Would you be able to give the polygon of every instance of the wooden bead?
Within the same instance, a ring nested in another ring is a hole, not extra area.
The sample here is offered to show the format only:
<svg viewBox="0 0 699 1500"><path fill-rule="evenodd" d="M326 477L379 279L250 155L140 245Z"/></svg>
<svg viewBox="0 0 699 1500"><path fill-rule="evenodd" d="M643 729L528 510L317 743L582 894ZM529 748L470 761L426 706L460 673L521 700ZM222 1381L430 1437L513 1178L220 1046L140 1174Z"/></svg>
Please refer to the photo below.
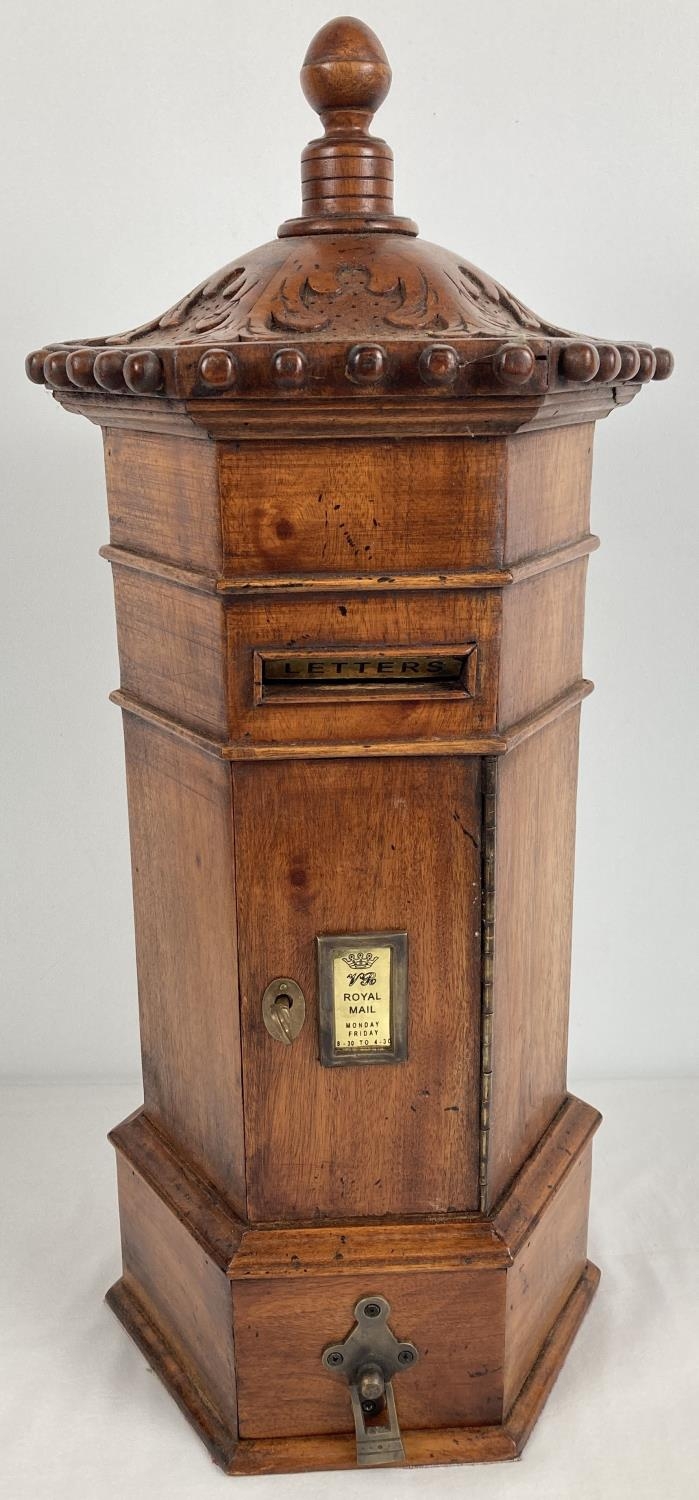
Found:
<svg viewBox="0 0 699 1500"><path fill-rule="evenodd" d="M420 376L427 385L446 386L453 384L458 373L459 365L458 355L454 348L446 344L434 344L424 349L419 356L418 365Z"/></svg>
<svg viewBox="0 0 699 1500"><path fill-rule="evenodd" d="M123 364L123 376L128 387L136 394L152 394L161 389L163 382L163 367L161 359L155 352L147 350L143 351L138 350L128 354Z"/></svg>
<svg viewBox="0 0 699 1500"><path fill-rule="evenodd" d="M220 390L229 388L235 383L237 376L237 365L233 357L228 351L218 348L214 348L207 351L201 358L199 365L199 375L203 383L210 388Z"/></svg>
<svg viewBox="0 0 699 1500"><path fill-rule="evenodd" d="M304 384L306 369L306 361L304 355L298 350L294 348L282 348L275 353L272 360L272 369L276 384L285 388L297 388Z"/></svg>
<svg viewBox="0 0 699 1500"><path fill-rule="evenodd" d="M34 383L43 385L45 381L44 372L44 364L47 357L47 349L40 349L30 353L26 358L25 363L25 369L28 379Z"/></svg>
<svg viewBox="0 0 699 1500"><path fill-rule="evenodd" d="M386 361L386 356L384 351L378 344L354 345L349 353L346 368L346 373L349 379L358 384L371 384L380 380L385 373Z"/></svg>
<svg viewBox="0 0 699 1500"><path fill-rule="evenodd" d="M578 382L587 382L593 379L598 372L600 359L596 346L586 341L577 341L567 345L562 349L560 363L561 372L567 379Z"/></svg>
<svg viewBox="0 0 699 1500"><path fill-rule="evenodd" d="M535 357L528 345L512 343L504 346L499 350L494 360L494 367L497 378L504 384L520 385L526 383L531 377L535 368Z"/></svg>
<svg viewBox="0 0 699 1500"><path fill-rule="evenodd" d="M358 111L372 116L386 97L391 84L391 71L384 49L373 31L365 24L351 17L341 17L323 26L309 45L301 72L301 85L307 101L327 125L326 117L340 111Z"/></svg>
<svg viewBox="0 0 699 1500"><path fill-rule="evenodd" d="M656 361L655 371L653 377L654 380L664 380L670 377L674 368L674 357L670 350L663 348L655 348L653 351Z"/></svg>
<svg viewBox="0 0 699 1500"><path fill-rule="evenodd" d="M109 349L97 354L94 364L94 375L97 382L103 389L114 393L123 391L125 387L123 372L125 354L123 350Z"/></svg>
<svg viewBox="0 0 699 1500"><path fill-rule="evenodd" d="M88 348L73 350L67 358L66 365L67 374L71 383L80 389L90 389L95 387L94 368L96 351Z"/></svg>
<svg viewBox="0 0 699 1500"><path fill-rule="evenodd" d="M642 383L647 383L654 377L656 365L656 359L653 349L647 346L641 346L638 351L639 353L639 368L636 376L636 380Z"/></svg>
<svg viewBox="0 0 699 1500"><path fill-rule="evenodd" d="M621 356L617 347L611 344L598 344L597 349L599 360L599 368L595 379L601 383L610 382L618 376L621 368Z"/></svg>
<svg viewBox="0 0 699 1500"><path fill-rule="evenodd" d="M44 377L47 384L56 388L64 388L70 386L70 381L66 371L66 351L52 351L46 357L44 364Z"/></svg>
<svg viewBox="0 0 699 1500"><path fill-rule="evenodd" d="M620 344L618 347L621 361L619 375L619 379L623 381L633 380L637 374L640 362L640 358L638 350L635 345L627 344Z"/></svg>

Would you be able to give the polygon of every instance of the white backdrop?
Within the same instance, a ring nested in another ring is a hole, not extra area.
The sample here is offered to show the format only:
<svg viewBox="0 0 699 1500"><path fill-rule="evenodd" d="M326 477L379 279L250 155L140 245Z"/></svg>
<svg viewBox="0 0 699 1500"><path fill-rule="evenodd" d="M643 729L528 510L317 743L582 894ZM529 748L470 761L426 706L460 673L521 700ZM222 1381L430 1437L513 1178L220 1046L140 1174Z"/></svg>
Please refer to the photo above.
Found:
<svg viewBox="0 0 699 1500"><path fill-rule="evenodd" d="M107 533L99 431L68 416L22 377L23 354L46 340L112 333L162 310L217 266L270 237L299 202L299 153L317 124L298 87L297 71L312 33L334 13L327 1L135 0L17 0L5 13L4 123L2 411L3 419L2 589L4 855L0 868L3 939L0 1071L16 1076L133 1075L138 1067L136 996L122 745L118 711L105 700L118 674L109 570L96 554ZM667 344L678 354L678 372L598 427L592 517L604 547L591 561L585 667L598 689L583 709L570 1063L577 1074L617 1076L692 1074L699 1061L696 1022L697 432L691 363L697 339L697 72L699 13L695 0L581 0L494 0L486 7L458 0L366 0L359 14L380 33L394 70L394 87L375 124L396 151L396 211L416 216L424 236L463 252L545 316L590 333Z"/></svg>

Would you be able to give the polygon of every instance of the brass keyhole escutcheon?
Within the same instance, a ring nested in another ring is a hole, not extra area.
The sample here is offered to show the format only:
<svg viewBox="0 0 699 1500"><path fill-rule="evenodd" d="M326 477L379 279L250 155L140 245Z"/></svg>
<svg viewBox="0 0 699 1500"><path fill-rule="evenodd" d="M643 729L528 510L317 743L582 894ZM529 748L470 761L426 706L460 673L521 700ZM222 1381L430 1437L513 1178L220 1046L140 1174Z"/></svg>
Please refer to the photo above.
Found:
<svg viewBox="0 0 699 1500"><path fill-rule="evenodd" d="M274 1040L289 1045L295 1040L303 1026L305 1019L305 997L299 985L290 978L281 977L271 981L267 986L262 997L262 1014L265 1027Z"/></svg>

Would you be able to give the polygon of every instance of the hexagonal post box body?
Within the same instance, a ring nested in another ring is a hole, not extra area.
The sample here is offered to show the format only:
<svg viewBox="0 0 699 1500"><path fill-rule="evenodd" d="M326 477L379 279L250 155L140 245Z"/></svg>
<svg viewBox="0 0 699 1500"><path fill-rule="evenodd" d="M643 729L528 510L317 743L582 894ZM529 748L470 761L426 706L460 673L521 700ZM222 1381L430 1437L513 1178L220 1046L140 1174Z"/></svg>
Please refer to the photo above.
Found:
<svg viewBox="0 0 699 1500"><path fill-rule="evenodd" d="M511 1457L520 1451L594 1291L598 1274L585 1257L594 1110L566 1092L566 1061L579 712L590 685L581 675L593 425L672 365L666 351L581 339L545 323L463 259L419 241L413 223L392 214L390 151L367 130L390 76L380 43L357 22L326 27L310 48L302 79L327 129L304 153L304 212L267 245L223 269L158 321L116 339L53 346L30 357L29 374L103 428L120 664L132 855L145 1106L115 1130L125 1271L108 1299L222 1464L232 1473Z"/></svg>

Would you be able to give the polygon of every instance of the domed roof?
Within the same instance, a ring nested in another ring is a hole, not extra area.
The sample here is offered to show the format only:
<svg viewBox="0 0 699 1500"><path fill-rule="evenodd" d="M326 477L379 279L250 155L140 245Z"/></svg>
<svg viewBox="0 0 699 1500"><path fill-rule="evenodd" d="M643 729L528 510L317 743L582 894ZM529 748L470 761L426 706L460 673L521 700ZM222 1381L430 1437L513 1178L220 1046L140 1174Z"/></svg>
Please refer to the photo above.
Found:
<svg viewBox="0 0 699 1500"><path fill-rule="evenodd" d="M302 213L279 227L277 239L234 260L206 280L160 317L126 333L47 346L27 357L29 378L49 385L62 402L88 412L90 396L101 411L106 397L182 401L191 415L194 403L224 402L231 410L254 403L366 398L400 398L432 409L435 398L451 403L454 418L470 431L511 414L510 427L542 423L555 393L558 420L581 420L581 403L590 419L629 399L644 382L671 374L672 355L636 341L613 342L577 336L540 318L492 278L457 255L418 239L415 223L393 211L393 156L385 142L368 133L372 117L388 90L392 76L384 50L370 28L348 17L325 26L310 44L300 76L305 95L321 117L325 134L308 145L302 156Z"/></svg>

